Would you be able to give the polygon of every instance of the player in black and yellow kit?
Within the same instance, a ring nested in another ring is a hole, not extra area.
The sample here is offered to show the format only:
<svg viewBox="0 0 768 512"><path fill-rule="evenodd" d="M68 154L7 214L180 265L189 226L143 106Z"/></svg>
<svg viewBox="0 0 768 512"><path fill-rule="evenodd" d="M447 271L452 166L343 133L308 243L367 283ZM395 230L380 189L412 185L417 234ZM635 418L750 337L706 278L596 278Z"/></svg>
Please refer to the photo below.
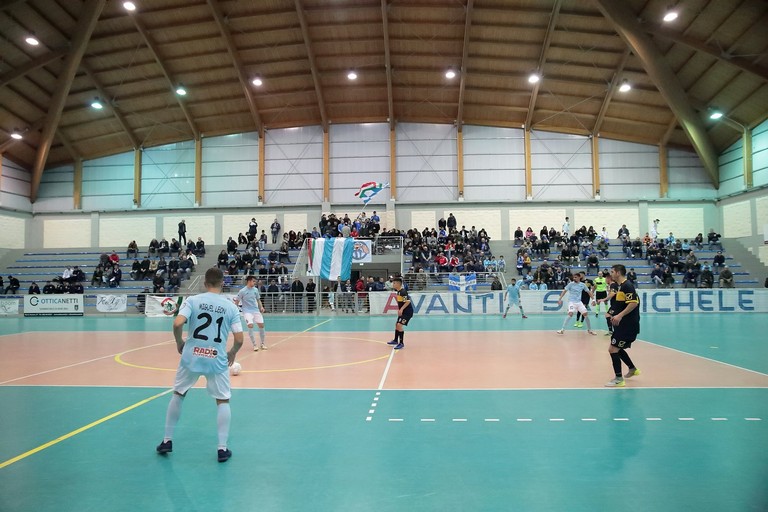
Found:
<svg viewBox="0 0 768 512"><path fill-rule="evenodd" d="M396 300L398 304L398 316L395 328L395 338L387 344L393 345L395 350L404 349L404 328L412 317L414 312L408 292L403 286L402 278L396 276L393 280L393 287L396 293Z"/></svg>
<svg viewBox="0 0 768 512"><path fill-rule="evenodd" d="M639 299L633 284L626 277L626 266L619 264L612 266L611 277L618 285L618 291L613 298L611 320L613 328L609 350L615 375L615 378L605 384L606 387L625 387L624 377L630 378L641 373L635 366L626 351L636 339L640 329L640 320ZM628 366L628 372L622 377L621 366L622 361Z"/></svg>

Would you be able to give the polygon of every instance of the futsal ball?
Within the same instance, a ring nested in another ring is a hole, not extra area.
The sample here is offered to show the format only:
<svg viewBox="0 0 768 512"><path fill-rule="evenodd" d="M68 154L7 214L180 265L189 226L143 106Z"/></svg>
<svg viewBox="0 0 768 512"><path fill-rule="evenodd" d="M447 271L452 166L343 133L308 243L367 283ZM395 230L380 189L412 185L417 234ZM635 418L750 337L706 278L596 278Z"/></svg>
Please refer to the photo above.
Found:
<svg viewBox="0 0 768 512"><path fill-rule="evenodd" d="M236 362L230 367L230 371L233 376L236 376L240 374L242 370L242 367L240 363Z"/></svg>

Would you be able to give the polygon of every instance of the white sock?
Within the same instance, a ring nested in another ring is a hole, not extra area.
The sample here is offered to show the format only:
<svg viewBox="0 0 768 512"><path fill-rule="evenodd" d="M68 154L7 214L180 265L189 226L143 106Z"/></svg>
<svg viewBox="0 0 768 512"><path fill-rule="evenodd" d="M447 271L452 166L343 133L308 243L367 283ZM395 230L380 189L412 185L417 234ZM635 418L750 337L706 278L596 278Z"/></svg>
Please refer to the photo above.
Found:
<svg viewBox="0 0 768 512"><path fill-rule="evenodd" d="M571 317L569 314L565 319L562 326L561 330L564 330L567 324L571 318Z"/></svg>
<svg viewBox="0 0 768 512"><path fill-rule="evenodd" d="M588 331L592 331L589 317L589 314L584 314L586 315L583 315L587 328Z"/></svg>
<svg viewBox="0 0 768 512"><path fill-rule="evenodd" d="M254 346L256 345L256 341L254 332L252 328L249 328L248 331L249 337L251 341Z"/></svg>
<svg viewBox="0 0 768 512"><path fill-rule="evenodd" d="M263 328L259 328L259 331L260 341L263 346L265 343L265 334L266 336L265 329Z"/></svg>
<svg viewBox="0 0 768 512"><path fill-rule="evenodd" d="M521 313L521 315L525 316L525 314L522 306L520 305L518 306Z"/></svg>
<svg viewBox="0 0 768 512"><path fill-rule="evenodd" d="M218 404L217 411L218 439L218 449L225 450L227 449L228 436L229 434L231 419L231 410L229 402Z"/></svg>
<svg viewBox="0 0 768 512"><path fill-rule="evenodd" d="M172 396L167 409L164 442L168 441L172 439L175 427L179 420L181 414L183 399L180 395L174 393Z"/></svg>

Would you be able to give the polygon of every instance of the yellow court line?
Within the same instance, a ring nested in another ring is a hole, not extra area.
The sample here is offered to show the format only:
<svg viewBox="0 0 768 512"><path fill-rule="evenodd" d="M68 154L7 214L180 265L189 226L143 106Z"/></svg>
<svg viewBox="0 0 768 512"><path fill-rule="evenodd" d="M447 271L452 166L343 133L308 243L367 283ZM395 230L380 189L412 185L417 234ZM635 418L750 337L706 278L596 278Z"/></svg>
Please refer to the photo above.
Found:
<svg viewBox="0 0 768 512"><path fill-rule="evenodd" d="M278 344L282 343L309 331L326 323L331 321L330 317L329 319L314 325L304 330L294 334L279 341L272 345L273 346L280 345Z"/></svg>
<svg viewBox="0 0 768 512"><path fill-rule="evenodd" d="M102 418L68 433L33 449L23 453L4 462L0 463L0 470L10 465L52 446L114 418L171 392L172 388L147 398L127 407Z"/></svg>

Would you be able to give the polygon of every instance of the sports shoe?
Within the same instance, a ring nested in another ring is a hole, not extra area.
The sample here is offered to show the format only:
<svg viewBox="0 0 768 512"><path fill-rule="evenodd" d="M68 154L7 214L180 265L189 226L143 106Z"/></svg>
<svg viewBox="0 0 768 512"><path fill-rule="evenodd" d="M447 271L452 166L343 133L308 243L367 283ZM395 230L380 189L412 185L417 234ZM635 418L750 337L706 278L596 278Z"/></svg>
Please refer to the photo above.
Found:
<svg viewBox="0 0 768 512"><path fill-rule="evenodd" d="M232 455L232 454L231 450L227 449L219 449L218 452L218 461L219 463L226 462Z"/></svg>
<svg viewBox="0 0 768 512"><path fill-rule="evenodd" d="M398 345L396 344L400 343L396 340L392 340L386 343L389 345L392 346Z"/></svg>
<svg viewBox="0 0 768 512"><path fill-rule="evenodd" d="M253 351L255 352L259 350L258 346L256 345L253 346Z"/></svg>
<svg viewBox="0 0 768 512"><path fill-rule="evenodd" d="M630 369L625 375L625 378L630 378L634 376L638 376L642 373L641 372L639 369L635 368L634 369Z"/></svg>
<svg viewBox="0 0 768 512"><path fill-rule="evenodd" d="M267 350L268 347L264 344L261 344L260 348L262 349L260 350Z"/></svg>
<svg viewBox="0 0 768 512"><path fill-rule="evenodd" d="M169 441L164 441L162 442L157 446L156 450L159 454L164 455L173 451L172 440L167 440Z"/></svg>
<svg viewBox="0 0 768 512"><path fill-rule="evenodd" d="M597 334L596 332L592 330L588 330L588 332L587 330L588 334L592 335L596 335Z"/></svg>
<svg viewBox="0 0 768 512"><path fill-rule="evenodd" d="M606 331L604 335L604 336L608 336L612 335L612 332L608 331Z"/></svg>
<svg viewBox="0 0 768 512"><path fill-rule="evenodd" d="M603 385L606 387L624 387L625 383L624 379L620 377L617 377L609 381Z"/></svg>
<svg viewBox="0 0 768 512"><path fill-rule="evenodd" d="M564 334L564 330L562 329L556 331L557 334L562 335Z"/></svg>
<svg viewBox="0 0 768 512"><path fill-rule="evenodd" d="M401 342L394 346L394 350L399 350L404 348L404 344Z"/></svg>
<svg viewBox="0 0 768 512"><path fill-rule="evenodd" d="M507 313L505 312L502 317L504 320L507 316Z"/></svg>
<svg viewBox="0 0 768 512"><path fill-rule="evenodd" d="M595 317L598 317L599 316L599 312L595 312Z"/></svg>
<svg viewBox="0 0 768 512"><path fill-rule="evenodd" d="M524 319L525 319L529 318L525 315L522 315L523 320Z"/></svg>
<svg viewBox="0 0 768 512"><path fill-rule="evenodd" d="M581 323L577 321L576 321L573 326L574 327L579 328L577 327L581 327Z"/></svg>

